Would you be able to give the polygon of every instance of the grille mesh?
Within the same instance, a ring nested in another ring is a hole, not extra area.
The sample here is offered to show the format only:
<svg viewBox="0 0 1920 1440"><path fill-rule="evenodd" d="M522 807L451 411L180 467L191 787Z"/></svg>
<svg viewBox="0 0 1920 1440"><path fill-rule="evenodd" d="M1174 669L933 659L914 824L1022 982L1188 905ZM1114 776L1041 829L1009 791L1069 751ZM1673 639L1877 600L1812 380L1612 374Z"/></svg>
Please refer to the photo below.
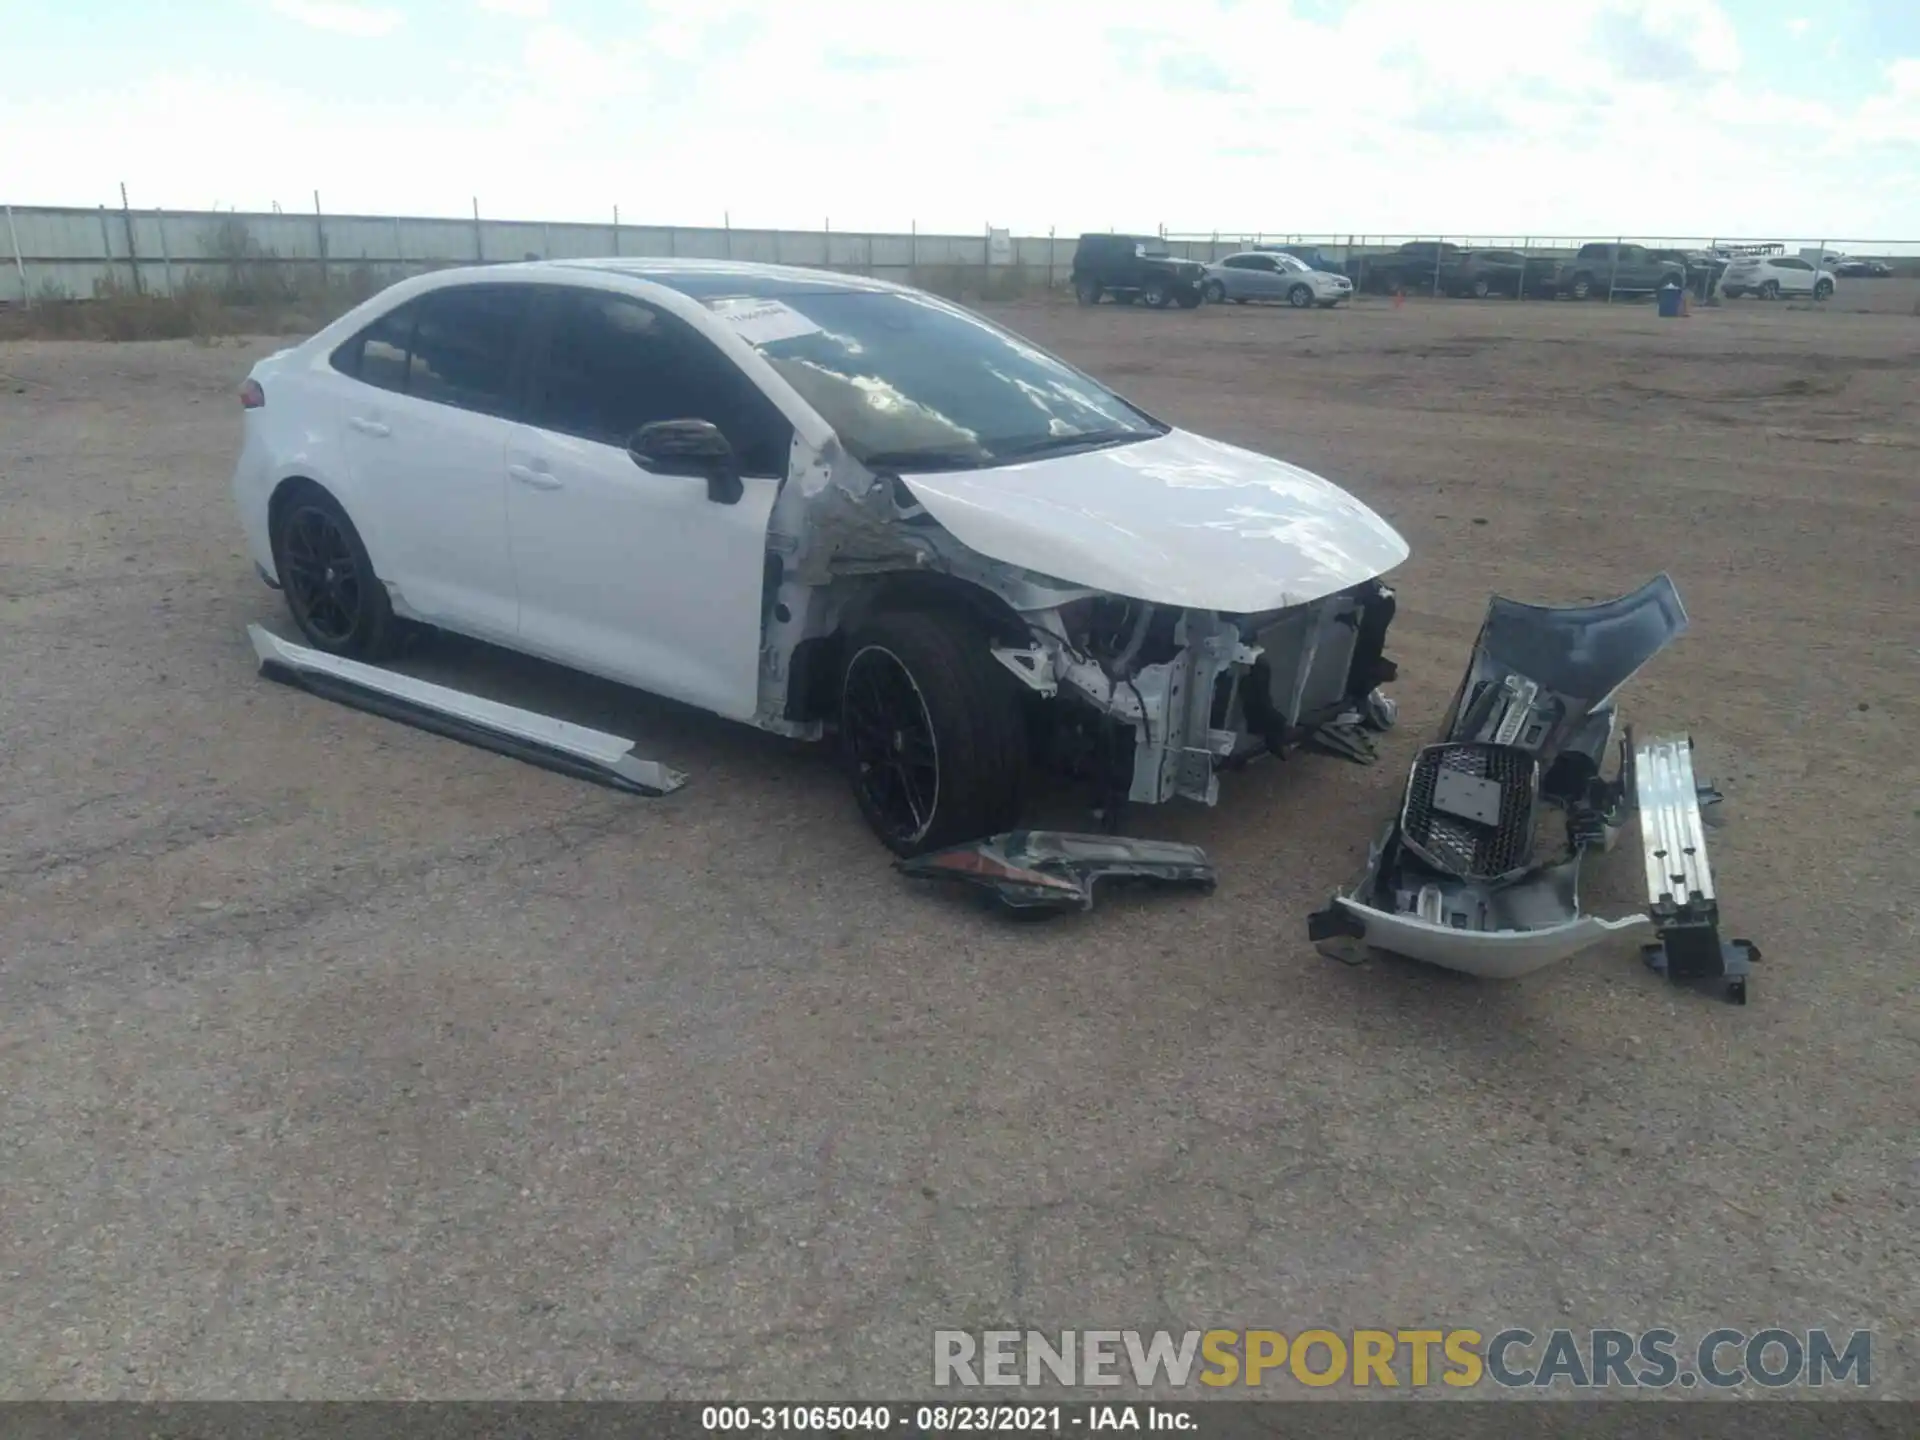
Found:
<svg viewBox="0 0 1920 1440"><path fill-rule="evenodd" d="M1532 757L1510 747L1482 743L1431 746L1418 757L1409 787L1402 832L1410 845L1441 870L1465 879L1493 879L1523 867L1531 859L1536 763ZM1443 768L1494 782L1502 786L1498 822L1488 825L1437 811L1433 805L1437 780Z"/></svg>

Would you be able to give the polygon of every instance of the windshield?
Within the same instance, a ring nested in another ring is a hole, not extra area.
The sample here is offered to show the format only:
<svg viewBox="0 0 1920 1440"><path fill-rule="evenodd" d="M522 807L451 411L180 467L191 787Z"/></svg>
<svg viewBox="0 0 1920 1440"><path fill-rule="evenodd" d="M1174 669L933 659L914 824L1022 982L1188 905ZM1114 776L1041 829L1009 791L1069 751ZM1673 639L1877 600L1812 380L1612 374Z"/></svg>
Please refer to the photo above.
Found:
<svg viewBox="0 0 1920 1440"><path fill-rule="evenodd" d="M989 322L931 296L883 291L794 293L777 299L715 299L707 303L831 424L846 448L865 465L899 471L975 468L1150 438L1167 430L1091 379Z"/></svg>

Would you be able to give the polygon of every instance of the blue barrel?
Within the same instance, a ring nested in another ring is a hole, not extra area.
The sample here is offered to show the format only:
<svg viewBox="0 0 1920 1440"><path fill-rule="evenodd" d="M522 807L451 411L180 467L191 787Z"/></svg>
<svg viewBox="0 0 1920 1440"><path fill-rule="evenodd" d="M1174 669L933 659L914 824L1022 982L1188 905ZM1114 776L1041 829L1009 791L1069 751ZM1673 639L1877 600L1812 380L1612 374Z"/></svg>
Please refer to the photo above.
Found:
<svg viewBox="0 0 1920 1440"><path fill-rule="evenodd" d="M1685 291L1680 286L1670 284L1658 292L1658 313L1663 318L1677 318L1681 316Z"/></svg>

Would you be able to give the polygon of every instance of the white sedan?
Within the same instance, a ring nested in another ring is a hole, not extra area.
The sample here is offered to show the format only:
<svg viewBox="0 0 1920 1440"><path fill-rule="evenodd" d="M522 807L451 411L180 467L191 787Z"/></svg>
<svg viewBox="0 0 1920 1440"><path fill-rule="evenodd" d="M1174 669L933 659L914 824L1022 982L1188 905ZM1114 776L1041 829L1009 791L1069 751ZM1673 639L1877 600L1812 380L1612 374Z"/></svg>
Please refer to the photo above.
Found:
<svg viewBox="0 0 1920 1440"><path fill-rule="evenodd" d="M1817 269L1809 260L1792 256L1748 256L1733 259L1720 279L1720 293L1732 299L1751 294L1764 299L1775 299L1787 295L1807 295L1823 300L1831 296L1837 285L1832 269Z"/></svg>
<svg viewBox="0 0 1920 1440"><path fill-rule="evenodd" d="M884 842L904 856L1014 828L1024 807L1030 764L1057 760L1094 779L1106 804L1217 798L1216 771L1358 713L1391 716L1374 689L1393 672L1381 649L1395 599L1379 579L1409 553L1393 527L1330 482L1280 460L1178 430L989 320L931 295L865 278L735 263L624 259L453 269L400 282L304 342L257 363L241 389L245 437L232 485L251 557L311 646L334 655L380 659L410 626L454 631L606 677L774 733L807 739L835 732L861 813Z"/></svg>
<svg viewBox="0 0 1920 1440"><path fill-rule="evenodd" d="M1283 301L1299 309L1317 305L1330 308L1353 297L1353 286L1349 277L1316 270L1293 255L1265 251L1251 251L1232 254L1208 266L1202 294L1211 302Z"/></svg>

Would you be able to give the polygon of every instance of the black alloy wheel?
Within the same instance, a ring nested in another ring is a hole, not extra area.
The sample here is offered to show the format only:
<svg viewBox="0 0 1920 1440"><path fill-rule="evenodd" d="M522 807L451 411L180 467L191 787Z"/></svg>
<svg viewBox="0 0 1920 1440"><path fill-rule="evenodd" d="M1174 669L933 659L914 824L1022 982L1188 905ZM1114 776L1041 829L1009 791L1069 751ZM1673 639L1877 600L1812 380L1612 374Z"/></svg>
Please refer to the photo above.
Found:
<svg viewBox="0 0 1920 1440"><path fill-rule="evenodd" d="M854 653L845 671L841 718L845 748L862 808L890 847L905 853L922 842L931 828L940 802L941 774L939 748L927 702L906 665L887 648L870 642Z"/></svg>

